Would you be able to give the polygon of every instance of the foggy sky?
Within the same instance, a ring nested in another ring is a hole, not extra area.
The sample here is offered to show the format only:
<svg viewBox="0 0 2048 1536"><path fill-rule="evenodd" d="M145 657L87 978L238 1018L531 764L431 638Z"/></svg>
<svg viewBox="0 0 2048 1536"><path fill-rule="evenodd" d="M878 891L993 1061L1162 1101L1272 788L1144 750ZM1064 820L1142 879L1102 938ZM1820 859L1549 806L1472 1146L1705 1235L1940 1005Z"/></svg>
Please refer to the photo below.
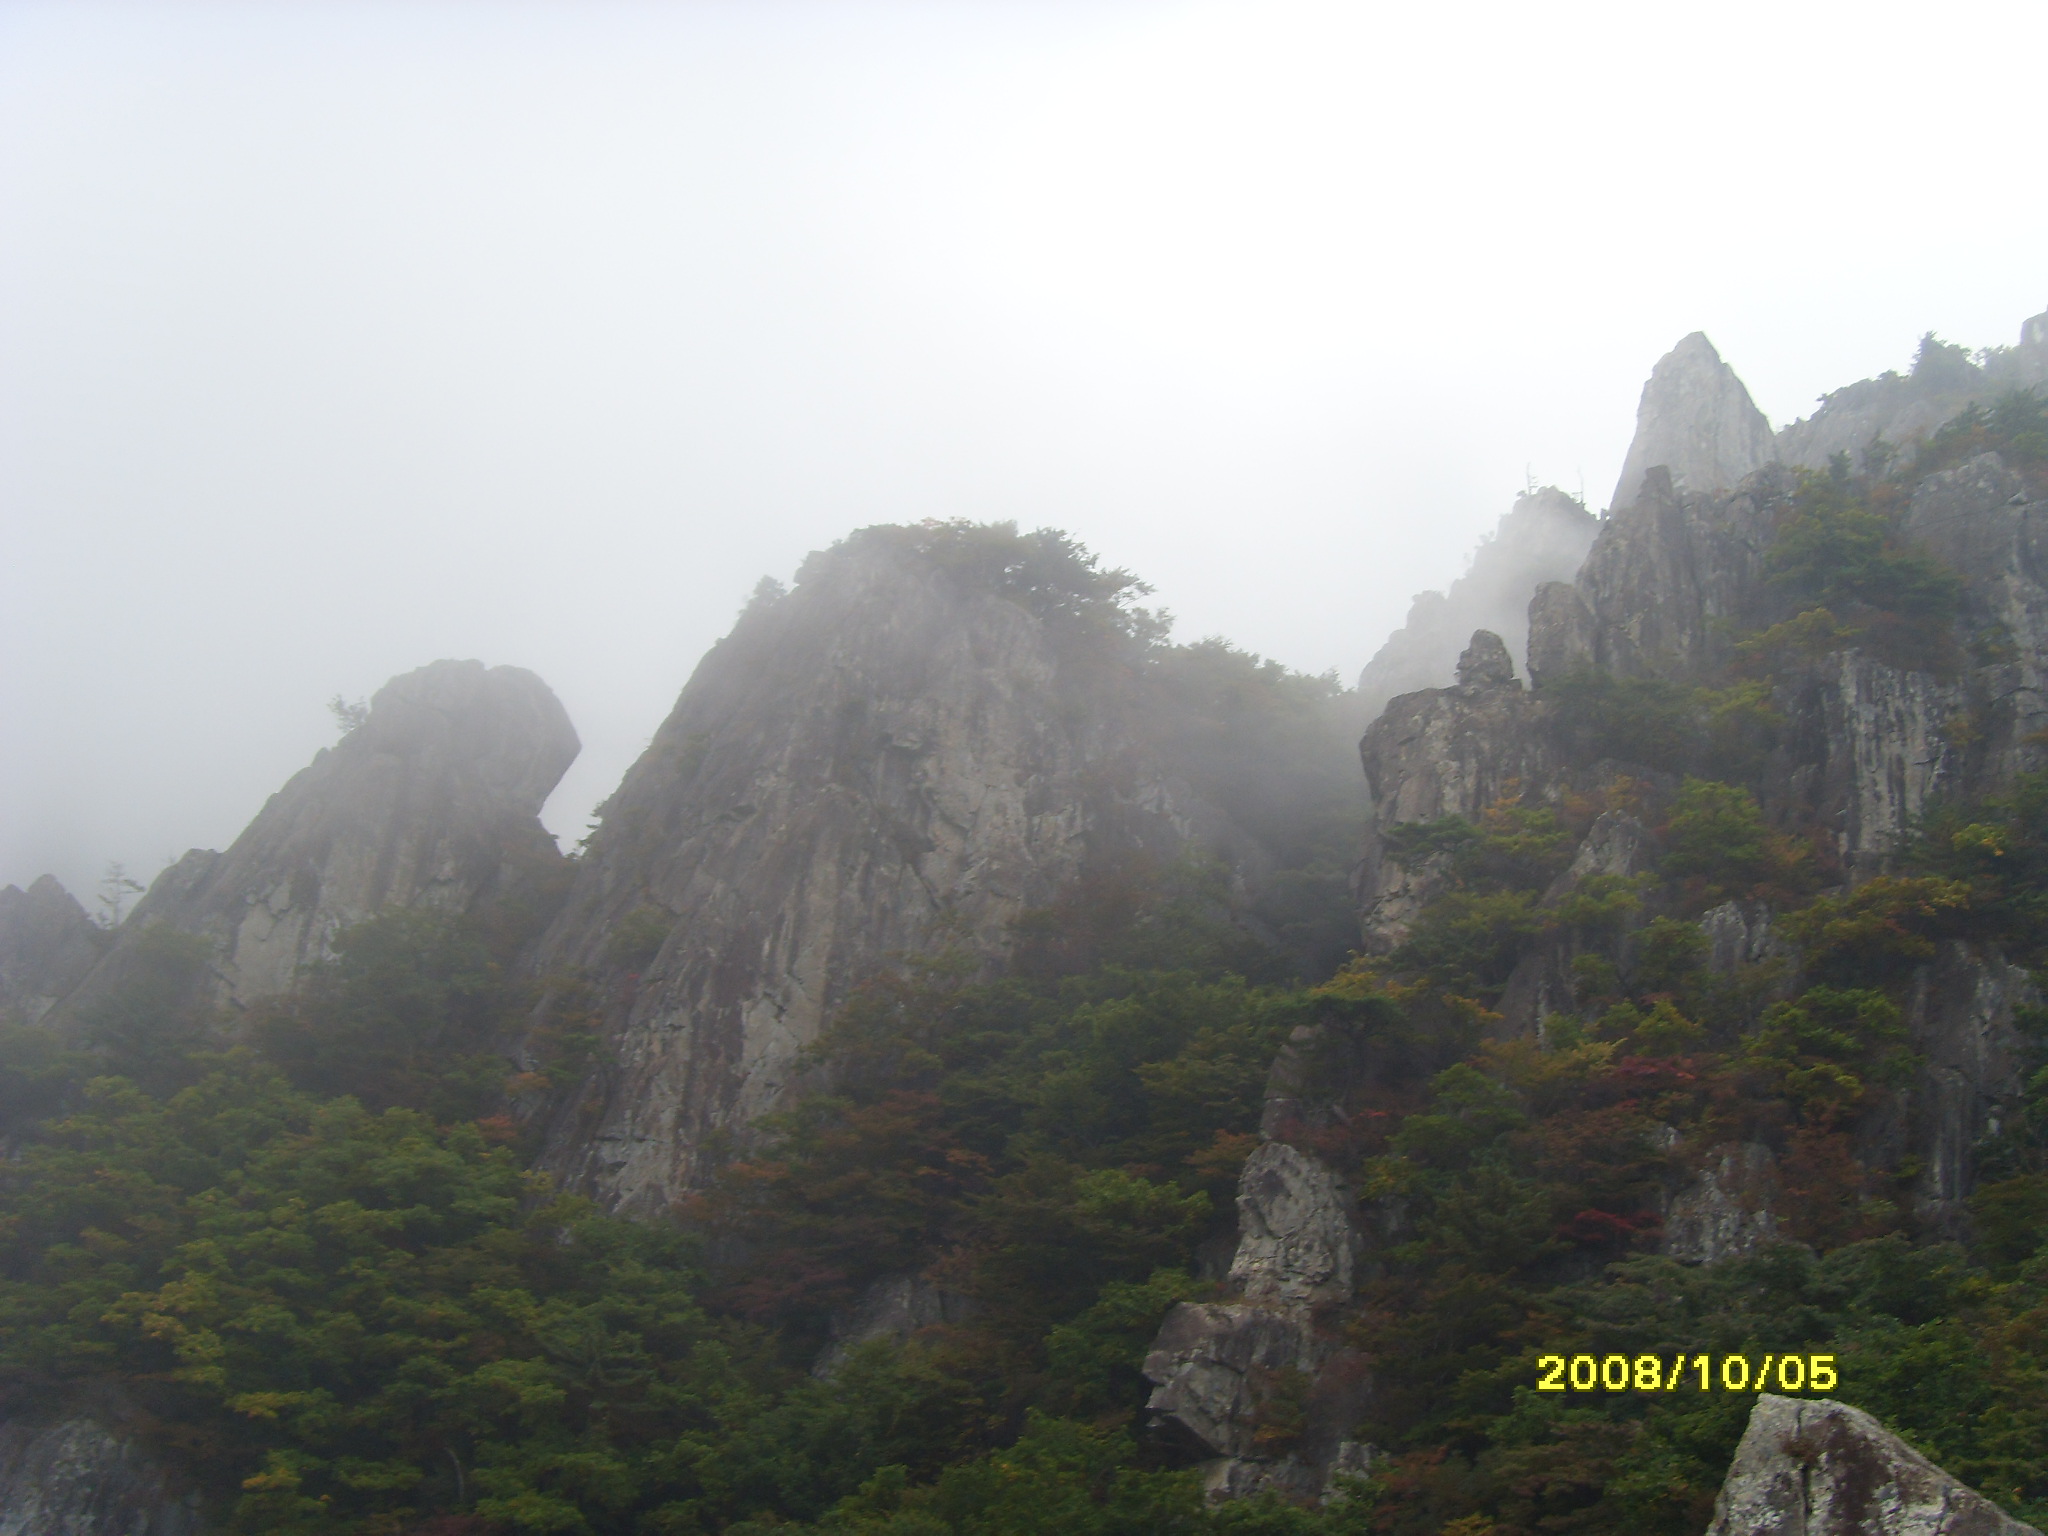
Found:
<svg viewBox="0 0 2048 1536"><path fill-rule="evenodd" d="M530 666L562 696L586 747L546 814L571 844L755 585L860 524L952 515L1057 525L1154 582L1185 640L1216 632L1298 668L1353 676L1423 588L1444 586L1527 480L1604 488L1619 471L1642 378L1679 335L1704 328L1777 425L1838 384L1907 362L1923 330L1973 347L2007 343L2048 301L2048 207L2038 195L2038 62L2048 51L2048 6L1990 3L1960 26L1917 7L1051 3L403 4L0 4L0 883L53 871L84 897L111 858L145 879L186 846L222 847L334 731L323 703L442 656Z"/></svg>

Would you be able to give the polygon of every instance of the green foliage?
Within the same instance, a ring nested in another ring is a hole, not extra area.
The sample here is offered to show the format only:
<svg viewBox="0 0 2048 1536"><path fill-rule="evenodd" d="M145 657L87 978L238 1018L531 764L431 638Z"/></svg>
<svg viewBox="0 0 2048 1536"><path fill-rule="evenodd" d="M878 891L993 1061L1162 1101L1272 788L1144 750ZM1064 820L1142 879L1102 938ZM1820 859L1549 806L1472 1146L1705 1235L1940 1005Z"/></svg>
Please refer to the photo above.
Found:
<svg viewBox="0 0 2048 1536"><path fill-rule="evenodd" d="M1765 559L1773 580L1813 606L1841 616L1849 634L1889 663L1936 671L1954 665L1952 626L1961 604L1962 588L1959 578L1939 561L1903 543L1897 531L1897 508L1879 497L1875 488L1844 473L1804 475L1790 511L1780 525Z"/></svg>
<svg viewBox="0 0 2048 1536"><path fill-rule="evenodd" d="M192 1080L191 1053L211 1038L216 1022L204 1004L201 983L212 957L207 940L157 924L144 929L118 956L110 980L77 1013L77 1039L95 1059L98 1071L129 1077L157 1091L166 1091Z"/></svg>
<svg viewBox="0 0 2048 1536"><path fill-rule="evenodd" d="M1739 786L1688 777L1673 802L1664 830L1665 853L1660 866L1665 876L1686 882L1695 899L1704 905L1762 890L1795 891L1805 878L1801 868L1803 848L1770 829L1752 793Z"/></svg>
<svg viewBox="0 0 2048 1536"><path fill-rule="evenodd" d="M1906 1048L1906 1033L1898 1006L1880 991L1814 986L1794 1001L1777 1003L1767 1010L1759 1027L1744 1043L1740 1060L1768 1082L1771 1093L1788 1101L1803 1118L1828 1126L1864 1102L1872 1083L1901 1086L1919 1063Z"/></svg>
<svg viewBox="0 0 2048 1536"><path fill-rule="evenodd" d="M1534 893L1526 891L1473 892L1455 890L1430 903L1414 923L1409 936L1392 958L1397 966L1421 969L1446 988L1467 994L1495 992L1505 984L1520 955L1523 944L1543 927Z"/></svg>
<svg viewBox="0 0 2048 1536"><path fill-rule="evenodd" d="M1697 689L1658 677L1619 677L1603 670L1583 670L1546 682L1542 693L1556 705L1560 730L1584 759L1611 758L1671 772L1689 765L1698 751L1699 727Z"/></svg>
<svg viewBox="0 0 2048 1536"><path fill-rule="evenodd" d="M443 1121L477 1117L496 1103L510 1068L504 1056L490 1047L510 999L482 928L470 919L423 909L396 909L354 926L335 937L333 958L312 966L297 990L251 1011L251 1039L302 1089L325 1096L350 1095L375 1108L402 1106L420 1109Z"/></svg>
<svg viewBox="0 0 2048 1536"><path fill-rule="evenodd" d="M978 523L967 519L929 520L910 526L879 525L858 531L845 542L891 545L945 572L964 584L995 593L1020 604L1066 637L1125 638L1151 646L1164 638L1169 621L1135 606L1135 600L1152 589L1125 569L1102 569L1098 558L1061 530L1045 528L1021 534L1014 522Z"/></svg>
<svg viewBox="0 0 2048 1536"><path fill-rule="evenodd" d="M1753 776L1776 743L1784 722L1773 705L1771 686L1763 679L1737 678L1718 688L1652 676L1618 677L1601 669L1577 671L1544 683L1543 696L1555 706L1556 729L1568 749L1583 762L1612 759L1664 772L1698 772L1737 780Z"/></svg>
<svg viewBox="0 0 2048 1536"><path fill-rule="evenodd" d="M2022 774L2007 791L1976 804L1949 804L1931 809L1906 852L1908 862L1917 869L1966 889L1967 901L1943 903L1954 915L1945 928L2005 946L2007 952L2024 961L2037 964L2044 955L2044 934L2048 934L2048 772Z"/></svg>
<svg viewBox="0 0 2048 1536"><path fill-rule="evenodd" d="M1973 401L1936 431L1916 456L1912 472L1917 478L1948 468L1982 452L1995 451L2023 475L2036 496L2048 489L2048 394L2037 388L2005 392L1988 406Z"/></svg>
<svg viewBox="0 0 2048 1536"><path fill-rule="evenodd" d="M1802 963L1814 978L1839 984L1896 980L1911 967L1934 956L1937 939L1965 930L1972 893L1963 882L1934 876L1878 876L1841 895L1820 897L1784 918L1782 931L1800 948Z"/></svg>
<svg viewBox="0 0 2048 1536"><path fill-rule="evenodd" d="M1414 869L1434 868L1446 890L1419 913L1404 944L1390 959L1396 969L1420 971L1437 987L1473 997L1493 996L1505 982L1527 940L1545 926L1536 904L1539 894L1569 858L1573 834L1550 807L1524 805L1519 794L1507 794L1490 806L1476 823L1460 816L1389 828L1385 848L1390 859Z"/></svg>
<svg viewBox="0 0 2048 1536"><path fill-rule="evenodd" d="M815 1339L826 1314L879 1274L943 1262L950 1282L986 1303L986 1324L1015 1349L1034 1350L1047 1328L1076 1318L1111 1284L1141 1282L1162 1266L1185 1262L1214 1202L1232 1192L1236 1161L1216 1151L1256 1127L1261 1088L1277 1045L1303 1016L1303 1001L1224 975L1208 981L1193 973L1108 971L1039 985L967 982L943 966L923 974L881 978L858 997L819 1044L837 1092L811 1096L767 1125L773 1139L759 1154L729 1168L703 1202L703 1218L749 1241L760 1257L732 1279L731 1305L750 1318L779 1321Z"/></svg>

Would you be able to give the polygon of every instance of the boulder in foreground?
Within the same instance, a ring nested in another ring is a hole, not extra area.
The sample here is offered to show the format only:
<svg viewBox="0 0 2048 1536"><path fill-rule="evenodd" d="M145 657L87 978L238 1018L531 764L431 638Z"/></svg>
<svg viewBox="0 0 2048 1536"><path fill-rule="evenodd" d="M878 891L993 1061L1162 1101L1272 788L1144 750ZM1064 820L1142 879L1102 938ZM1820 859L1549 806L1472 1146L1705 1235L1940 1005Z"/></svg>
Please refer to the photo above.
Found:
<svg viewBox="0 0 2048 1536"><path fill-rule="evenodd" d="M2012 1519L1989 1500L1942 1471L1864 1411L1830 1400L1800 1400L1765 1394L1759 1397L1720 1494L1707 1536L2042 1536L2034 1527Z"/></svg>

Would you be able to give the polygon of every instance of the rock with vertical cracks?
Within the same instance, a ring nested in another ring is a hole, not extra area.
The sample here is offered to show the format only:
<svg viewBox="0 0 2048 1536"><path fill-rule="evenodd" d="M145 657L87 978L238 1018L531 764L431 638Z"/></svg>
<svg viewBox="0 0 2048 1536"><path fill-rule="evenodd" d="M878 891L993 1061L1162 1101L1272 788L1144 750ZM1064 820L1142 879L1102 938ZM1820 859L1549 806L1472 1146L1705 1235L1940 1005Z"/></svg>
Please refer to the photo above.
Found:
<svg viewBox="0 0 2048 1536"><path fill-rule="evenodd" d="M1242 1171L1237 1201L1242 1239L1228 1276L1250 1301L1299 1302L1350 1297L1356 1236L1350 1213L1350 1200L1328 1168L1284 1142L1268 1141L1255 1150Z"/></svg>
<svg viewBox="0 0 2048 1536"><path fill-rule="evenodd" d="M1829 1400L1799 1400L1766 1394L1760 1395L1721 1491L1707 1536L2042 1536L2035 1528L2011 1518L1990 1501L1939 1469L1866 1412Z"/></svg>

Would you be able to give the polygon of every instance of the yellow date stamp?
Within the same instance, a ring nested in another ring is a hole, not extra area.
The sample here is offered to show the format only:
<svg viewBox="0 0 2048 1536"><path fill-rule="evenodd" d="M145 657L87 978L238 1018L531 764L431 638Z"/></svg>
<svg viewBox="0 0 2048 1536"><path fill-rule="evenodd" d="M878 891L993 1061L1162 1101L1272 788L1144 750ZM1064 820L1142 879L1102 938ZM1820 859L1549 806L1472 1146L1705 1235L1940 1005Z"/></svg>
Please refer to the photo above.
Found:
<svg viewBox="0 0 2048 1536"><path fill-rule="evenodd" d="M1653 1354L1628 1355L1550 1354L1539 1357L1536 1390L1547 1392L1669 1392L1683 1390L1744 1392L1749 1391L1826 1392L1836 1388L1839 1378L1833 1354L1765 1354L1757 1364L1748 1355L1678 1355L1669 1359Z"/></svg>

